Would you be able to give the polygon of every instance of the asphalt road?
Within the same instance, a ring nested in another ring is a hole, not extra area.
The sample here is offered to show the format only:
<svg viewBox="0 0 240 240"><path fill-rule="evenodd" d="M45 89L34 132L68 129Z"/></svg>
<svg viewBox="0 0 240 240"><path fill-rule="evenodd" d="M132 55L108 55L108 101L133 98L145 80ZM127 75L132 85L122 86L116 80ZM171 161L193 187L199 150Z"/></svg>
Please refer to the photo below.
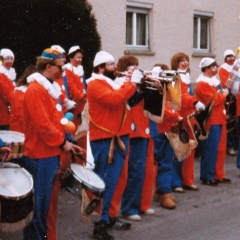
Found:
<svg viewBox="0 0 240 240"><path fill-rule="evenodd" d="M196 179L196 184L200 187L200 191L196 192L188 191L184 194L174 193L177 203L177 208L174 210L167 210L160 207L158 203L154 202L151 204L157 213L153 216L142 216L141 222L132 222L132 228L127 231L110 231L110 234L114 235L116 240L166 240L240 240L240 234L240 170L236 168L236 157L227 156L226 164L226 168L227 177L232 179L232 184L222 184L217 187L207 186L203 186L199 180L199 159L195 159ZM59 203L59 210L57 226L58 236L58 240L84 240L91 239L93 224L84 224L80 222L80 200L72 195L64 189L61 189ZM22 240L22 231L14 233L0 233L0 240ZM97 220L96 216L91 220Z"/></svg>

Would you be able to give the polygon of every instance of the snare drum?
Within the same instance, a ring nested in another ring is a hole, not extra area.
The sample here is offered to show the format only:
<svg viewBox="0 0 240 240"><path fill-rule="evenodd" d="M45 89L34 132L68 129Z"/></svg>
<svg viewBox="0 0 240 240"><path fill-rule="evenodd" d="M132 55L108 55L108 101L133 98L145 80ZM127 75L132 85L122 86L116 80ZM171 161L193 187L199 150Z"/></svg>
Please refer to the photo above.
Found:
<svg viewBox="0 0 240 240"><path fill-rule="evenodd" d="M0 231L5 232L12 232L20 230L24 228L31 220L33 216L33 180L31 175L27 171L16 164L10 163L3 163L3 168L0 168Z"/></svg>
<svg viewBox="0 0 240 240"><path fill-rule="evenodd" d="M73 194L81 197L81 189L84 188L95 194L100 197L101 197L105 189L105 184L103 181L96 173L89 169L81 165L76 163L72 163L66 173L65 173L63 177L64 183L64 187Z"/></svg>
<svg viewBox="0 0 240 240"><path fill-rule="evenodd" d="M64 185L65 189L75 195L79 196L81 199L81 215L80 219L84 222L89 222L90 219L86 220L93 213L97 214L101 214L101 205L102 201L103 193L105 189L105 184L101 178L95 173L91 170L82 166L81 164L72 163L67 171L63 177L64 181Z"/></svg>
<svg viewBox="0 0 240 240"><path fill-rule="evenodd" d="M15 158L19 158L23 156L23 150L24 138L25 138L23 133L12 131L0 131L0 136L1 140L5 143L5 145L11 148L12 152L12 157Z"/></svg>

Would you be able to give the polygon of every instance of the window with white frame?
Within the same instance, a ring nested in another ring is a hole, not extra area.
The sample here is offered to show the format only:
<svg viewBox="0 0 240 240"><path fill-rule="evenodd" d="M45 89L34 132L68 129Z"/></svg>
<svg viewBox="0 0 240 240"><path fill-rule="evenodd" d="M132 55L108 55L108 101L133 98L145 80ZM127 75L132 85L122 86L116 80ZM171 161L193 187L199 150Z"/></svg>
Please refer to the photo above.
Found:
<svg viewBox="0 0 240 240"><path fill-rule="evenodd" d="M149 12L152 8L152 4L151 4L136 2L127 1L126 23L126 45L127 49L144 50L148 50L150 49L149 42Z"/></svg>
<svg viewBox="0 0 240 240"><path fill-rule="evenodd" d="M210 32L211 20L213 16L213 13L210 12L194 11L193 33L193 49L194 51L205 52L210 52L211 48L211 37Z"/></svg>

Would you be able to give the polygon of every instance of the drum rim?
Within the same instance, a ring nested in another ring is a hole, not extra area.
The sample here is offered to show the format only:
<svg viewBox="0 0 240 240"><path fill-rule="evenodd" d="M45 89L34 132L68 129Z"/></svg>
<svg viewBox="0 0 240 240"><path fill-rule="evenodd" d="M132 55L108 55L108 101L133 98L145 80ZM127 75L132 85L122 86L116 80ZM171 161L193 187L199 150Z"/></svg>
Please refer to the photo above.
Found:
<svg viewBox="0 0 240 240"><path fill-rule="evenodd" d="M30 190L26 193L22 195L21 195L14 197L16 196L10 196L2 195L0 192L0 197L5 198L3 199L15 200L19 200L24 198L30 195L33 191L33 179L31 174L24 168L17 164L9 162L4 162L3 165L9 165L11 166L7 168L18 168L22 170L20 171L23 171L26 176L27 176L30 183L30 188L29 188Z"/></svg>
<svg viewBox="0 0 240 240"><path fill-rule="evenodd" d="M92 172L92 173L96 174L96 175L103 184L104 186L104 188L100 188L102 189L93 186L89 184L88 184L81 179L75 174L71 168L72 165L81 166L83 168L84 168L81 164L74 163L70 164L69 169L69 170L75 179L79 181L83 186L84 187L90 190L97 192L103 192L105 189L105 184L103 180L93 171L88 169L89 168L86 168L87 170Z"/></svg>

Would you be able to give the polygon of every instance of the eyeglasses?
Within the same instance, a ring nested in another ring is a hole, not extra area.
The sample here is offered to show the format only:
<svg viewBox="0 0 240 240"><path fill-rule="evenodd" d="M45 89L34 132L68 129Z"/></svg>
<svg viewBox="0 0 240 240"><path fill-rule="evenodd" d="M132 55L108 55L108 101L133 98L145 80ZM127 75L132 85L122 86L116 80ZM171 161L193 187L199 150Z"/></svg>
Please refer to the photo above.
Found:
<svg viewBox="0 0 240 240"><path fill-rule="evenodd" d="M190 62L186 59L180 61L181 63L188 62L186 63Z"/></svg>
<svg viewBox="0 0 240 240"><path fill-rule="evenodd" d="M108 62L108 65L113 66L117 63L114 62Z"/></svg>
<svg viewBox="0 0 240 240"><path fill-rule="evenodd" d="M14 58L12 57L7 57L3 59L5 60L4 61L8 62L6 61L10 62L13 62L14 60Z"/></svg>

